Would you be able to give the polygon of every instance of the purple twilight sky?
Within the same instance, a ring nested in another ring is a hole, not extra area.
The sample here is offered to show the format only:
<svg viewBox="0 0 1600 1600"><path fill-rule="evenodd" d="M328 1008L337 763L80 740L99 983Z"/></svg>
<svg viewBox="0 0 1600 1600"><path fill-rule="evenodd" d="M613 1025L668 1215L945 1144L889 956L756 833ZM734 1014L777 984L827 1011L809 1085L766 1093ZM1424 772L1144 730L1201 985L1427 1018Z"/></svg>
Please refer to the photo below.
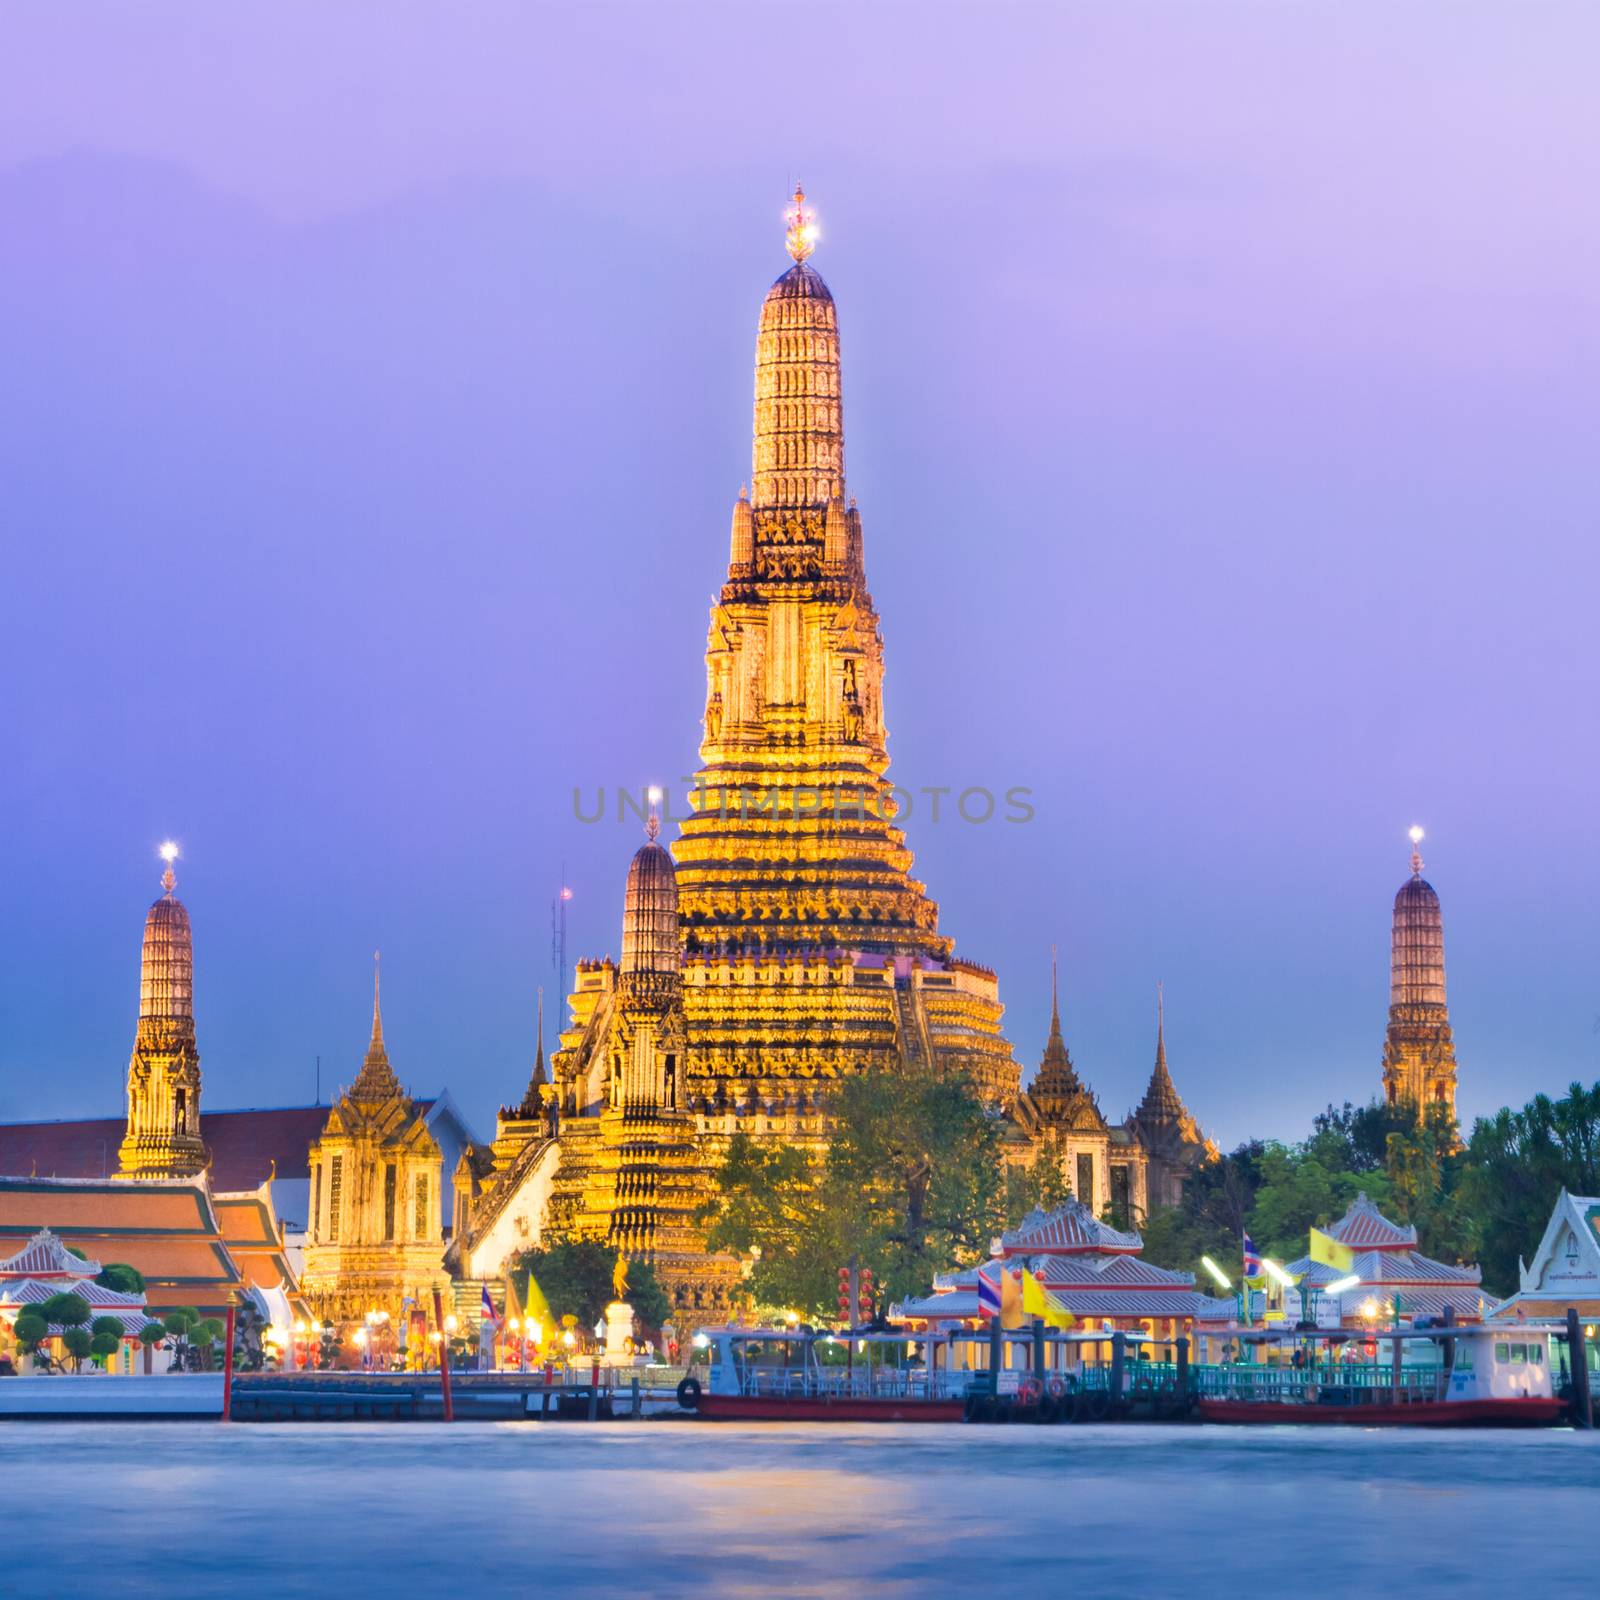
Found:
<svg viewBox="0 0 1600 1600"><path fill-rule="evenodd" d="M902 784L1032 788L1031 825L911 819L911 844L960 952L998 968L1016 1052L1030 1071L1045 1040L1050 944L1060 943L1068 1043L1108 1115L1124 1114L1148 1077L1159 978L1176 1083L1216 1138L1301 1137L1318 1107L1375 1091L1387 1001L1388 916L1416 820L1443 904L1465 1117L1597 1074L1597 361L1600 357L1600 8L1584 3L792 4L57 4L12 0L0 25L0 819L9 859L0 941L0 1117L117 1112L136 1008L139 928L171 833L196 934L197 1008L208 1106L284 1103L353 1078L367 1038L371 951L383 947L386 1032L397 1071L420 1091L448 1084L482 1134L528 1076L536 984L551 984L550 899L566 870L573 955L618 951L622 878L638 829L573 821L572 789L675 780L695 763L707 605L725 567L729 508L747 468L755 313L784 257L780 211L797 174L820 211L819 266L841 305L850 473L888 649L893 771Z"/></svg>

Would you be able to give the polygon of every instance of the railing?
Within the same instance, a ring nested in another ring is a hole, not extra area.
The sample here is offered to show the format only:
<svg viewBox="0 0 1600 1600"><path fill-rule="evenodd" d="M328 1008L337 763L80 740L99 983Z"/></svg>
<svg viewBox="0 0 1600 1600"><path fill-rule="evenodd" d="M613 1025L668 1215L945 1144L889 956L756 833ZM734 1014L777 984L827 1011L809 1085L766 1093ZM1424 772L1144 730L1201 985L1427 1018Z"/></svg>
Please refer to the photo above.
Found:
<svg viewBox="0 0 1600 1600"><path fill-rule="evenodd" d="M778 1398L868 1398L926 1400L960 1398L966 1393L971 1373L917 1370L820 1367L807 1370L748 1368L740 1374L739 1391L742 1395ZM1002 1374L1011 1377L1013 1389L1019 1374Z"/></svg>
<svg viewBox="0 0 1600 1600"><path fill-rule="evenodd" d="M1441 1369L1402 1370L1397 1384L1391 1367L1380 1365L1298 1369L1291 1367L1248 1365L1193 1368L1190 1377L1196 1391L1202 1398L1272 1403L1329 1405L1420 1404L1439 1400Z"/></svg>

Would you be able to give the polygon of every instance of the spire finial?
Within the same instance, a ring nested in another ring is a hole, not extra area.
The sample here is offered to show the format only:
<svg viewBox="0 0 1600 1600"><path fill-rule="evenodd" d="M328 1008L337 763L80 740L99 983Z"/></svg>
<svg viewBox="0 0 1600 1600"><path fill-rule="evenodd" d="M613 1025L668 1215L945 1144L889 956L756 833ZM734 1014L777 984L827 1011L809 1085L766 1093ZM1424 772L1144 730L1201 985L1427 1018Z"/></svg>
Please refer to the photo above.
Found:
<svg viewBox="0 0 1600 1600"><path fill-rule="evenodd" d="M374 1000L372 1041L373 1047L381 1047L383 1041L381 1021L380 998L381 952L374 950Z"/></svg>
<svg viewBox="0 0 1600 1600"><path fill-rule="evenodd" d="M818 234L814 210L806 205L806 197L802 187L797 183L791 203L786 212L787 231L786 242L789 253L797 263L803 262L814 250Z"/></svg>
<svg viewBox="0 0 1600 1600"><path fill-rule="evenodd" d="M1414 876L1420 876L1423 866L1423 862L1420 853L1420 844L1424 836L1424 829L1419 825L1413 825L1409 830L1409 837L1412 844L1411 865Z"/></svg>
<svg viewBox="0 0 1600 1600"><path fill-rule="evenodd" d="M658 837L661 825L658 810L663 798L663 791L658 785L651 785L646 792L649 806L649 813L645 828L648 839L653 843Z"/></svg>
<svg viewBox="0 0 1600 1600"><path fill-rule="evenodd" d="M1059 1029L1058 980L1058 964L1057 947L1053 942L1052 947L1052 1024L1054 1029Z"/></svg>
<svg viewBox="0 0 1600 1600"><path fill-rule="evenodd" d="M175 875L172 863L178 858L180 851L177 842L169 839L161 844L157 852L166 865L161 880L161 886L169 898L175 890Z"/></svg>

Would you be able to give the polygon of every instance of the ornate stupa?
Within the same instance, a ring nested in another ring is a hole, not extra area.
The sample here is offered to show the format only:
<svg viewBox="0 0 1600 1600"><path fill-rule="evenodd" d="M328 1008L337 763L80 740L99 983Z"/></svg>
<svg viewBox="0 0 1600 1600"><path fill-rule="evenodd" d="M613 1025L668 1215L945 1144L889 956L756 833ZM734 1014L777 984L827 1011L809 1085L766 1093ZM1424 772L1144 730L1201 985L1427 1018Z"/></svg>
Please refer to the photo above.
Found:
<svg viewBox="0 0 1600 1600"><path fill-rule="evenodd" d="M1446 998L1442 910L1436 890L1422 877L1423 864L1419 848L1424 831L1412 828L1411 875L1394 897L1389 1018L1383 1055L1384 1096L1391 1103L1409 1102L1420 1108L1435 1104L1445 1105L1455 1115L1457 1063Z"/></svg>
<svg viewBox="0 0 1600 1600"><path fill-rule="evenodd" d="M166 864L161 881L163 893L148 910L143 934L139 1016L127 1083L128 1110L125 1136L118 1151L120 1172L133 1177L191 1177L206 1167L206 1154L200 1133L200 1064L194 1024L192 937L188 911L175 894L176 845L168 841L159 852Z"/></svg>

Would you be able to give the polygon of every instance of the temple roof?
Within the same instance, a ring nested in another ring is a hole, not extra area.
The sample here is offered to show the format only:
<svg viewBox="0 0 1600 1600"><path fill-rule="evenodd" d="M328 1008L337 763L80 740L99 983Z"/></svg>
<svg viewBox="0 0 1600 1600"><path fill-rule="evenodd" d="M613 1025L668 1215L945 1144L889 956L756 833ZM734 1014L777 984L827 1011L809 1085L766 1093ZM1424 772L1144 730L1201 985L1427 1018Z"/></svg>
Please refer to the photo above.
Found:
<svg viewBox="0 0 1600 1600"><path fill-rule="evenodd" d="M58 1236L47 1227L42 1229L15 1255L0 1261L0 1277L62 1277L76 1279L93 1279L102 1269L100 1263L73 1255Z"/></svg>
<svg viewBox="0 0 1600 1600"><path fill-rule="evenodd" d="M1050 1028L1045 1051L1028 1091L1028 1096L1046 1123L1095 1128L1103 1131L1106 1125L1094 1096L1077 1075L1064 1040L1059 1009L1058 979L1056 957L1052 951L1052 1008Z"/></svg>
<svg viewBox="0 0 1600 1600"><path fill-rule="evenodd" d="M1324 1230L1338 1242L1354 1249L1381 1250L1399 1250L1415 1248L1418 1236L1414 1226L1402 1227L1384 1216L1362 1190L1341 1219Z"/></svg>
<svg viewBox="0 0 1600 1600"><path fill-rule="evenodd" d="M1143 1248L1139 1233L1120 1231L1097 1219L1087 1205L1071 1200L1054 1212L1035 1210L1016 1228L1001 1234L1002 1251L1006 1256L1056 1252L1136 1252Z"/></svg>

